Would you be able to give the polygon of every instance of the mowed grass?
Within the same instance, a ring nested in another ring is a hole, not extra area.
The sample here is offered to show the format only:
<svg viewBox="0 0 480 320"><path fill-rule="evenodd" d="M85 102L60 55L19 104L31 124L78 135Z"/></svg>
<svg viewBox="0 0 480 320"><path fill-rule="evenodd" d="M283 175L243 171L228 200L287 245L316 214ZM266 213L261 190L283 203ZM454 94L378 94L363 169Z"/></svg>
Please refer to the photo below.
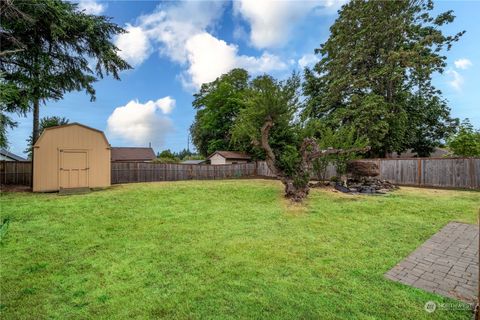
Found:
<svg viewBox="0 0 480 320"><path fill-rule="evenodd" d="M445 298L387 280L382 275L451 220L475 223L480 202L480 192L404 188L386 196L354 196L335 193L330 190L313 190L309 199L303 207L289 205L282 197L282 185L275 181L251 180L225 181L196 181L121 185L84 195L62 196L50 194L8 193L1 196L1 214L11 222L0 243L1 269L1 319L89 319L93 318L118 319L173 318L179 319L246 318L268 319L469 319L472 312L437 310L432 315L424 311L426 301L457 303Z"/></svg>

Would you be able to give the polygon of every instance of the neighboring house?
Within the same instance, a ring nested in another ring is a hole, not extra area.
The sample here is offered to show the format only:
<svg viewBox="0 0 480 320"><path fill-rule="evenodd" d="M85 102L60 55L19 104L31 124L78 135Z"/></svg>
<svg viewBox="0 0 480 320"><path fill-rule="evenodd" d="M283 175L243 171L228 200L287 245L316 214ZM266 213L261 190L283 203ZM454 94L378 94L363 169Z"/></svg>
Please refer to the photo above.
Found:
<svg viewBox="0 0 480 320"><path fill-rule="evenodd" d="M406 158L414 158L419 156L410 149L400 154L396 153L391 153L387 155L387 158L401 158L399 159ZM429 158L442 158L450 156L450 154L448 150L444 148L438 148L438 147L430 154Z"/></svg>
<svg viewBox="0 0 480 320"><path fill-rule="evenodd" d="M22 157L21 157L9 152L6 150L2 148L0 148L0 161L26 161L28 160Z"/></svg>
<svg viewBox="0 0 480 320"><path fill-rule="evenodd" d="M209 160L212 165L231 164L248 163L251 159L251 158L248 154L240 152L228 151L216 151L207 158Z"/></svg>
<svg viewBox="0 0 480 320"><path fill-rule="evenodd" d="M185 161L181 161L180 164L193 164L197 165L202 164L206 164L207 162L207 160L183 160Z"/></svg>
<svg viewBox="0 0 480 320"><path fill-rule="evenodd" d="M154 152L152 148L148 147L111 147L111 162L149 162L153 161L156 157Z"/></svg>

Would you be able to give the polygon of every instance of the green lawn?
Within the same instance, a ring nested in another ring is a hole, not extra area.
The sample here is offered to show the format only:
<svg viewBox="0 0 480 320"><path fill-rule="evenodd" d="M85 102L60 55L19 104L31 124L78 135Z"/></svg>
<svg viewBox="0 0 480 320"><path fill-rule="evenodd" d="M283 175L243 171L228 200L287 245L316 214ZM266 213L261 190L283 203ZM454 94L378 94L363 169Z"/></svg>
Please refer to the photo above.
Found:
<svg viewBox="0 0 480 320"><path fill-rule="evenodd" d="M202 319L206 318L311 319L470 319L471 313L467 311L438 311L429 315L423 310L426 301L450 302L454 301L387 280L382 275L447 223L453 220L474 223L480 202L480 192L451 191L405 188L386 196L349 196L326 190L313 190L305 207L291 207L282 198L282 185L275 181L251 180L224 181L195 181L122 185L84 195L65 196L22 193L2 194L0 202L2 218L8 218L10 222L0 244L1 270L1 319L28 319L153 318Z"/></svg>

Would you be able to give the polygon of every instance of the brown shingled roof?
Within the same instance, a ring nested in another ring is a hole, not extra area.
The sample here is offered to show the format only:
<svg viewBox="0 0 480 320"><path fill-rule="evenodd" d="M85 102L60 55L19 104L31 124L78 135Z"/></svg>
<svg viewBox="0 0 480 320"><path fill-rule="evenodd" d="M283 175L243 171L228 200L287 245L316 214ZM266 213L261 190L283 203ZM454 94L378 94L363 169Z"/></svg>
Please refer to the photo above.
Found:
<svg viewBox="0 0 480 320"><path fill-rule="evenodd" d="M111 147L111 161L150 161L156 158L155 154L152 148L144 147Z"/></svg>
<svg viewBox="0 0 480 320"><path fill-rule="evenodd" d="M213 155L218 154L227 159L244 159L248 160L252 158L247 154L242 152L226 151L216 151L207 158L210 159Z"/></svg>

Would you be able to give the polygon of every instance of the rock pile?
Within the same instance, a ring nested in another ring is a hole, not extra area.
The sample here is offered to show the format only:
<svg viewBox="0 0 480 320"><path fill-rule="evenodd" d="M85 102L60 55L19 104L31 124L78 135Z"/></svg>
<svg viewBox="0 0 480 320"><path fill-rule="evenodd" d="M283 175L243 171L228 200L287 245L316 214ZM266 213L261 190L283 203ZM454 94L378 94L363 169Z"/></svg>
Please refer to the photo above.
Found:
<svg viewBox="0 0 480 320"><path fill-rule="evenodd" d="M346 180L346 183L338 182L335 183L334 187L338 190L345 193L351 193L374 194L384 194L388 192L392 191L399 188L386 180L381 180L376 178L368 177L362 177L360 178L350 178Z"/></svg>

